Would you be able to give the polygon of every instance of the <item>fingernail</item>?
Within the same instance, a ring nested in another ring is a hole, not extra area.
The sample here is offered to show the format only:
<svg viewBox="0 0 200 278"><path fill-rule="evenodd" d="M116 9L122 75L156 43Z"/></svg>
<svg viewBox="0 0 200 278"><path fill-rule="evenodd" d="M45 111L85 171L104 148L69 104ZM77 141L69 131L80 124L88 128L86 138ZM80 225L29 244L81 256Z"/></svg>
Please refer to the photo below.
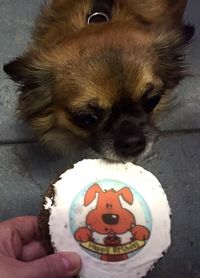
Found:
<svg viewBox="0 0 200 278"><path fill-rule="evenodd" d="M62 260L65 267L67 271L74 271L80 269L80 265L81 263L80 258L77 254L73 253L70 253L64 256L62 256Z"/></svg>

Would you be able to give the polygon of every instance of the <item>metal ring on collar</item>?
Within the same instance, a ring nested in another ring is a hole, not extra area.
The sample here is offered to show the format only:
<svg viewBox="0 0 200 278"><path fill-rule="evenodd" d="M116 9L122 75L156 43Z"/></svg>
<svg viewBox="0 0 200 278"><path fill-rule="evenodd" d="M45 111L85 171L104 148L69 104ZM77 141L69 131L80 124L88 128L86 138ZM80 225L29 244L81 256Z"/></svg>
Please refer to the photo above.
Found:
<svg viewBox="0 0 200 278"><path fill-rule="evenodd" d="M106 14L102 12L96 12L88 16L87 23L88 24L90 24L94 22L90 22L97 16L103 17L101 18L105 20L102 20L102 23L104 21L109 22L110 20L109 16Z"/></svg>

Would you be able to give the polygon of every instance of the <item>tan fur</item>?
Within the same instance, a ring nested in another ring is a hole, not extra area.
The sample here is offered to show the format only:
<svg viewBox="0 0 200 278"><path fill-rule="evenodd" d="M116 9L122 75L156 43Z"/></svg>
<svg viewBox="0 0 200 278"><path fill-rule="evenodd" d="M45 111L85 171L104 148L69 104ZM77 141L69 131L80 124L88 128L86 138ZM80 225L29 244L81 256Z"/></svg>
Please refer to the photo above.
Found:
<svg viewBox="0 0 200 278"><path fill-rule="evenodd" d="M154 88L152 97L162 90L167 92L175 87L185 75L183 62L178 58L182 56L182 49L190 38L186 33L181 19L186 5L186 0L173 1L169 0L130 0L125 1L116 0L113 10L112 22L107 23L86 25L86 17L90 12L93 4L93 0L53 0L52 3L44 6L36 23L36 27L32 37L32 41L29 48L23 56L18 58L4 69L14 80L20 84L19 110L22 117L29 122L42 142L48 145L54 145L55 149L68 150L73 145L86 142L93 136L97 136L100 132L102 137L104 125L109 118L115 104L120 103L121 99L126 98L138 105L141 101L149 84L153 84ZM104 117L97 127L88 130L77 125L73 118L73 114L86 108L90 104L98 105L104 112Z"/></svg>

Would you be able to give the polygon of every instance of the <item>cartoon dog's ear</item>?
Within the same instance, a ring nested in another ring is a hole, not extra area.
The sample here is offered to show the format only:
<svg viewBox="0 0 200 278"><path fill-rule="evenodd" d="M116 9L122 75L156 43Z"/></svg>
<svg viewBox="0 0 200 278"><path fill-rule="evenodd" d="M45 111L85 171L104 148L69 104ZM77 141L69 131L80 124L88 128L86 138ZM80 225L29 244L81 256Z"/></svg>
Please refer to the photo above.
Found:
<svg viewBox="0 0 200 278"><path fill-rule="evenodd" d="M125 187L123 188L117 192L118 196L119 196L121 195L124 201L125 201L129 204L132 205L133 203L133 195L129 188L127 187Z"/></svg>
<svg viewBox="0 0 200 278"><path fill-rule="evenodd" d="M85 195L84 202L84 206L88 206L95 198L96 197L96 193L101 193L103 192L99 185L97 184L95 184L91 186L88 190Z"/></svg>

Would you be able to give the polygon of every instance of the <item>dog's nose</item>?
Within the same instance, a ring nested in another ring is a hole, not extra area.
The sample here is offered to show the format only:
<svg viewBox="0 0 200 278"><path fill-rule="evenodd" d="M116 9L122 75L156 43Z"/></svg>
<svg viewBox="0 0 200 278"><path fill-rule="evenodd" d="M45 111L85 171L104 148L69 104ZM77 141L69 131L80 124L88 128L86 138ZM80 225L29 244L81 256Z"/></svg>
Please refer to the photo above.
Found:
<svg viewBox="0 0 200 278"><path fill-rule="evenodd" d="M115 225L118 224L119 220L119 216L115 214L106 214L102 215L102 218L105 224L111 225Z"/></svg>
<svg viewBox="0 0 200 278"><path fill-rule="evenodd" d="M143 151L145 149L146 143L146 139L142 132L137 132L133 134L120 134L122 135L115 139L115 146L116 152L117 152L123 156L129 156L136 155Z"/></svg>

